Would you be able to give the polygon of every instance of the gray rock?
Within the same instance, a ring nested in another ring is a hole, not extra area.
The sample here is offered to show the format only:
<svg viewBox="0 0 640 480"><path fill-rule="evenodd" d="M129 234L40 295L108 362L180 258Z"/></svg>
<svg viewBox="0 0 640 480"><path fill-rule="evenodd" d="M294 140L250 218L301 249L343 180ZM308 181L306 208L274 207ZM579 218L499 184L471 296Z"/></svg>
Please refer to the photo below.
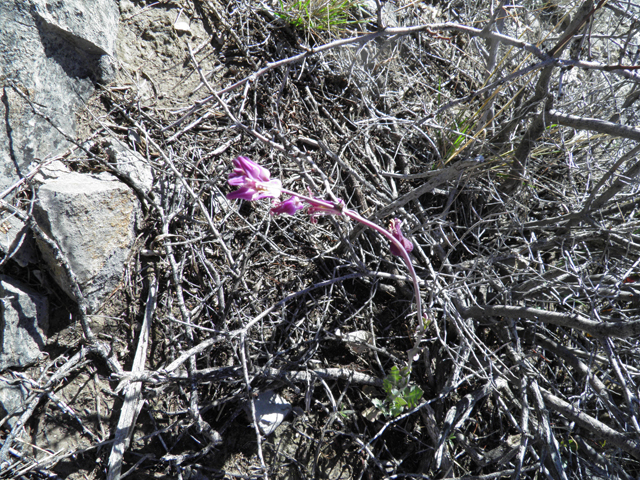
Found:
<svg viewBox="0 0 640 480"><path fill-rule="evenodd" d="M134 239L134 228L138 206L136 197L130 189L111 175L103 174L98 176L75 173L69 173L45 182L38 190L34 213L36 221L45 233L58 244L78 282L80 288L93 312L100 303L120 282L128 255ZM70 297L74 298L71 282L48 244L38 239L37 243L55 280Z"/></svg>
<svg viewBox="0 0 640 480"><path fill-rule="evenodd" d="M30 163L63 152L69 145L68 139L75 138L75 111L86 102L94 90L93 80L103 81L114 73L112 66L103 57L114 54L117 31L118 9L115 0L88 1L3 0L0 4L0 94L0 170L0 191L15 183L25 172Z"/></svg>
<svg viewBox="0 0 640 480"><path fill-rule="evenodd" d="M366 345L373 345L374 340L372 332L360 330L343 334L336 332L336 336L343 339L347 344L353 353L361 355L372 351Z"/></svg>
<svg viewBox="0 0 640 480"><path fill-rule="evenodd" d="M0 382L0 418L4 418L5 416L9 415L7 422L10 428L12 428L18 419L21 412L24 406L25 394L19 386L5 384L4 382Z"/></svg>
<svg viewBox="0 0 640 480"><path fill-rule="evenodd" d="M34 14L49 28L56 31L78 47L88 53L113 56L115 52L115 43L118 24L119 10L117 4L112 0L32 0Z"/></svg>
<svg viewBox="0 0 640 480"><path fill-rule="evenodd" d="M382 2L382 19L384 26L389 27L398 27L398 22L396 12L396 8L390 3L386 2ZM375 0L363 0L361 9L362 7L374 20L377 16L377 5Z"/></svg>
<svg viewBox="0 0 640 480"><path fill-rule="evenodd" d="M0 215L0 251L5 255L9 255L11 259L21 266L24 267L36 261L36 257L35 244L31 233L28 227L20 220L8 212L2 212Z"/></svg>
<svg viewBox="0 0 640 480"><path fill-rule="evenodd" d="M127 177L139 188L147 194L151 191L153 184L153 172L151 167L144 157L136 152L132 151L120 142L114 139L108 139L105 143L106 149L109 159L120 173Z"/></svg>
<svg viewBox="0 0 640 480"><path fill-rule="evenodd" d="M32 165L32 167L39 167L36 174L31 179L32 184L39 186L48 181L58 178L62 175L65 175L71 173L71 171L64 162L57 160L37 165Z"/></svg>
<svg viewBox="0 0 640 480"><path fill-rule="evenodd" d="M275 431L275 430L292 410L291 405L273 390L269 390L259 394L254 400L254 403L258 425L261 431L264 435L268 435ZM249 418L251 416L248 404L247 411Z"/></svg>
<svg viewBox="0 0 640 480"><path fill-rule="evenodd" d="M40 349L44 347L48 326L48 301L46 297L33 291L7 276L0 275L0 314L1 319L0 360L0 371L13 367L22 367L30 365L38 361L41 355Z"/></svg>

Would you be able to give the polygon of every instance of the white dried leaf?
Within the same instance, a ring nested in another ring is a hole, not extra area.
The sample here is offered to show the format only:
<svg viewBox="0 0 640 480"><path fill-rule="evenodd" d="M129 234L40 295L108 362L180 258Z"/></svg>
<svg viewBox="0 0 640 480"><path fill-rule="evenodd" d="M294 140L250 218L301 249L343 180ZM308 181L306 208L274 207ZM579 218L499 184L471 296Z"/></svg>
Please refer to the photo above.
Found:
<svg viewBox="0 0 640 480"><path fill-rule="evenodd" d="M373 344L373 336L371 332L360 330L361 331L350 332L345 334L341 337L349 346L354 353L359 354L363 354L369 350L365 344Z"/></svg>

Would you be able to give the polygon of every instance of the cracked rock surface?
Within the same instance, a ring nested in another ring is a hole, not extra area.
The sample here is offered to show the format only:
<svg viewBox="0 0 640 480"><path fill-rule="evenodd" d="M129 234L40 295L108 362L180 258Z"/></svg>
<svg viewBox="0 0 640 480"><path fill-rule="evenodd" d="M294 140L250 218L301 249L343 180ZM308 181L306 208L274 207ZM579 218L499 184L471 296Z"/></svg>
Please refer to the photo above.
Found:
<svg viewBox="0 0 640 480"><path fill-rule="evenodd" d="M70 173L47 182L39 188L34 212L38 223L45 233L58 244L92 309L96 308L100 302L120 281L125 261L134 238L134 229L137 200L129 188L107 173L99 176ZM75 297L68 277L50 247L42 241L37 241L44 259L60 287L71 297Z"/></svg>

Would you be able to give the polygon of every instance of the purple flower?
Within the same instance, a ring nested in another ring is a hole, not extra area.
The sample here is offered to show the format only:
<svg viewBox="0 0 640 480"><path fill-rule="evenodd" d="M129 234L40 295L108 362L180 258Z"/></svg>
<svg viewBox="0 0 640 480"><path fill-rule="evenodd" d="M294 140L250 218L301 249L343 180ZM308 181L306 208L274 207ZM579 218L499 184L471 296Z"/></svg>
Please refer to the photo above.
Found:
<svg viewBox="0 0 640 480"><path fill-rule="evenodd" d="M304 207L304 203L298 197L292 196L284 202L279 203L271 209L270 214L282 214L295 215L296 212Z"/></svg>
<svg viewBox="0 0 640 480"><path fill-rule="evenodd" d="M237 190L226 195L226 198L230 200L235 199L242 199L252 201L264 198L279 198L282 192L282 185L280 180L274 179L270 179L270 172L246 157L240 156L233 161L234 169L230 175L228 181L229 185L241 187Z"/></svg>
<svg viewBox="0 0 640 480"><path fill-rule="evenodd" d="M405 238L402 233L401 229L402 221L396 218L392 219L389 225L389 230L392 234L403 246L407 253L409 253L413 250L413 246L412 242ZM401 252L396 245L392 243L390 246L390 254L397 256L402 256Z"/></svg>

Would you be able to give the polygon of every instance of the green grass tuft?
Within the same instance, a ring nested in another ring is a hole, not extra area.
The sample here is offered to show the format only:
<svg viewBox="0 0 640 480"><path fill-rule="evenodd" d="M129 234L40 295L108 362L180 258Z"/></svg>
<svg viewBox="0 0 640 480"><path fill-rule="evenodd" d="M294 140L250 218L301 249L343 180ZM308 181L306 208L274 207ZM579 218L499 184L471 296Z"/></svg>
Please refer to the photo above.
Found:
<svg viewBox="0 0 640 480"><path fill-rule="evenodd" d="M350 25L356 24L361 22L361 20L357 20L352 13L353 9L361 7L362 3L356 0L280 0L280 12L275 14L288 23L297 28L307 30L324 30L326 31L343 29Z"/></svg>

